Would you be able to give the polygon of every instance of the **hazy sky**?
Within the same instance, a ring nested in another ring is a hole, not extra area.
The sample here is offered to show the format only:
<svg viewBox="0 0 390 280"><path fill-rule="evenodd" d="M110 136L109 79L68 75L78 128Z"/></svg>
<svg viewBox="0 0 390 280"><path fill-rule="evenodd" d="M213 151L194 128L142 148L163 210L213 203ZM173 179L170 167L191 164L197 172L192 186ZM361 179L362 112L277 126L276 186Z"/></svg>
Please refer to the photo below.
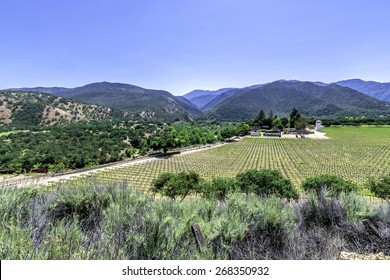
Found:
<svg viewBox="0 0 390 280"><path fill-rule="evenodd" d="M283 79L292 79L329 82L352 78L390 82L390 0L345 0L304 0L300 1L284 0L81 0L0 0L0 88L30 86L58 86L73 87L99 81L122 82L155 89L165 89L178 96L194 89L216 89L224 87L240 87Z"/></svg>

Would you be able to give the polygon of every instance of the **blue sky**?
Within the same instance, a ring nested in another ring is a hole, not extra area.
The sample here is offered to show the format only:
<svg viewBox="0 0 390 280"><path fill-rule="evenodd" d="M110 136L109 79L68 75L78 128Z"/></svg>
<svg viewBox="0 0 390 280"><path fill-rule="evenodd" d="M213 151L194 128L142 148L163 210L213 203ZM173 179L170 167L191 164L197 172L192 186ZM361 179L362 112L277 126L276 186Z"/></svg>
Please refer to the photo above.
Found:
<svg viewBox="0 0 390 280"><path fill-rule="evenodd" d="M283 79L292 79L329 82L352 78L390 82L390 1L385 0L325 1L309 0L297 1L289 0L114 0L0 0L0 88L31 86L58 86L73 87L99 81L122 82L149 88L167 90L176 95L181 95L194 89L216 89L226 87L240 87Z"/></svg>

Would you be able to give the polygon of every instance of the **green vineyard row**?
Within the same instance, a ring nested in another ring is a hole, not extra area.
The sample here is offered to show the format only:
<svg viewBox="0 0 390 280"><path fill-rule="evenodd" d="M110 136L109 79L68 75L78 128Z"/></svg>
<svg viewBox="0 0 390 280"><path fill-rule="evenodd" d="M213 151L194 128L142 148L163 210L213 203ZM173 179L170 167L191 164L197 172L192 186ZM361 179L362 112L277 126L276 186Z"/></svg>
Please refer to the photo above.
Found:
<svg viewBox="0 0 390 280"><path fill-rule="evenodd" d="M253 138L247 137L237 143L231 143L211 149L198 152L171 157L125 167L101 171L66 182L69 184L76 183L81 180L96 180L102 182L126 181L132 185L144 188L148 188L155 177L164 172L196 171L206 180L210 180L214 177L233 177L239 172L254 168L259 169L267 168L279 170L297 186L306 178L313 176L327 173L336 175L353 181L362 187L370 176L377 177L390 174L390 127L384 127L342 127L340 128L328 128L324 131L331 138L327 140L274 138L265 138L259 137Z"/></svg>

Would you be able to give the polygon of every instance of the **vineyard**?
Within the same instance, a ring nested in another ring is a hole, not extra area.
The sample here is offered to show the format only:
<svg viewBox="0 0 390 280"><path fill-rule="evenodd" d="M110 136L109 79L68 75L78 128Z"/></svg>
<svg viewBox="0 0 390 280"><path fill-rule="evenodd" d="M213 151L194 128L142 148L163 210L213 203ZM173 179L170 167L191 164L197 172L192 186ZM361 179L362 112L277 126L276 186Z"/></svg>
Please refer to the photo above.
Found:
<svg viewBox="0 0 390 280"><path fill-rule="evenodd" d="M80 180L96 180L100 182L108 182L125 181L134 186L142 187L144 189L149 187L153 179L163 172L196 171L206 180L210 180L214 177L233 177L239 172L253 168L260 169L266 168L279 170L297 186L307 177L327 173L336 175L354 181L362 187L370 176L376 177L389 174L390 170L390 127L335 127L324 130L331 139L328 140L269 138L260 137L252 138L247 137L240 141L200 152L160 159L127 167L101 171L67 182L69 184L76 183Z"/></svg>

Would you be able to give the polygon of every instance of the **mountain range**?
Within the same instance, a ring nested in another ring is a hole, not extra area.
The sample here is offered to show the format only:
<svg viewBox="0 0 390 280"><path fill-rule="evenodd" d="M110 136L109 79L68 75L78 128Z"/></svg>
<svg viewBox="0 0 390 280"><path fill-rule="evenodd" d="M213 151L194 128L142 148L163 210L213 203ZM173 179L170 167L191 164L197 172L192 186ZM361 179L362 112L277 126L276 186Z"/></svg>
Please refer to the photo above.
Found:
<svg viewBox="0 0 390 280"><path fill-rule="evenodd" d="M156 119L164 121L185 120L192 120L203 114L189 102L180 98L174 96L169 92L161 90L155 90L147 89L133 85L120 83L99 82L86 85L81 87L71 88L48 88L42 87L32 88L10 89L11 90L42 92L49 93L58 96L69 98L73 100L90 103L124 111L136 116L146 119Z"/></svg>
<svg viewBox="0 0 390 280"><path fill-rule="evenodd" d="M356 117L367 116L371 117L386 116L390 116L390 104L379 100L347 87L343 87L336 84L321 86L309 82L289 81L277 81L260 87L243 89L234 92L229 96L225 98L203 113L209 118L220 120L229 121L237 120L242 121L253 119L258 113L260 108L266 111L272 111L273 115L277 115L281 117L287 117L291 111L293 107L297 108L303 116L321 118L332 118L350 116ZM226 96L229 92L224 93Z"/></svg>
<svg viewBox="0 0 390 280"><path fill-rule="evenodd" d="M355 79L331 83L291 81L281 80L270 83L250 86L242 88L223 88L215 91L207 90L194 90L182 96L175 96L165 90L152 90L128 84L103 82L90 84L80 87L73 88L53 87L47 87L8 89L8 92L41 92L88 104L93 104L104 107L121 110L134 117L164 121L193 120L200 118L222 121L245 121L253 119L261 109L282 117L287 117L294 106L306 117L330 118L350 116L357 117L390 117L390 83L367 82Z"/></svg>

